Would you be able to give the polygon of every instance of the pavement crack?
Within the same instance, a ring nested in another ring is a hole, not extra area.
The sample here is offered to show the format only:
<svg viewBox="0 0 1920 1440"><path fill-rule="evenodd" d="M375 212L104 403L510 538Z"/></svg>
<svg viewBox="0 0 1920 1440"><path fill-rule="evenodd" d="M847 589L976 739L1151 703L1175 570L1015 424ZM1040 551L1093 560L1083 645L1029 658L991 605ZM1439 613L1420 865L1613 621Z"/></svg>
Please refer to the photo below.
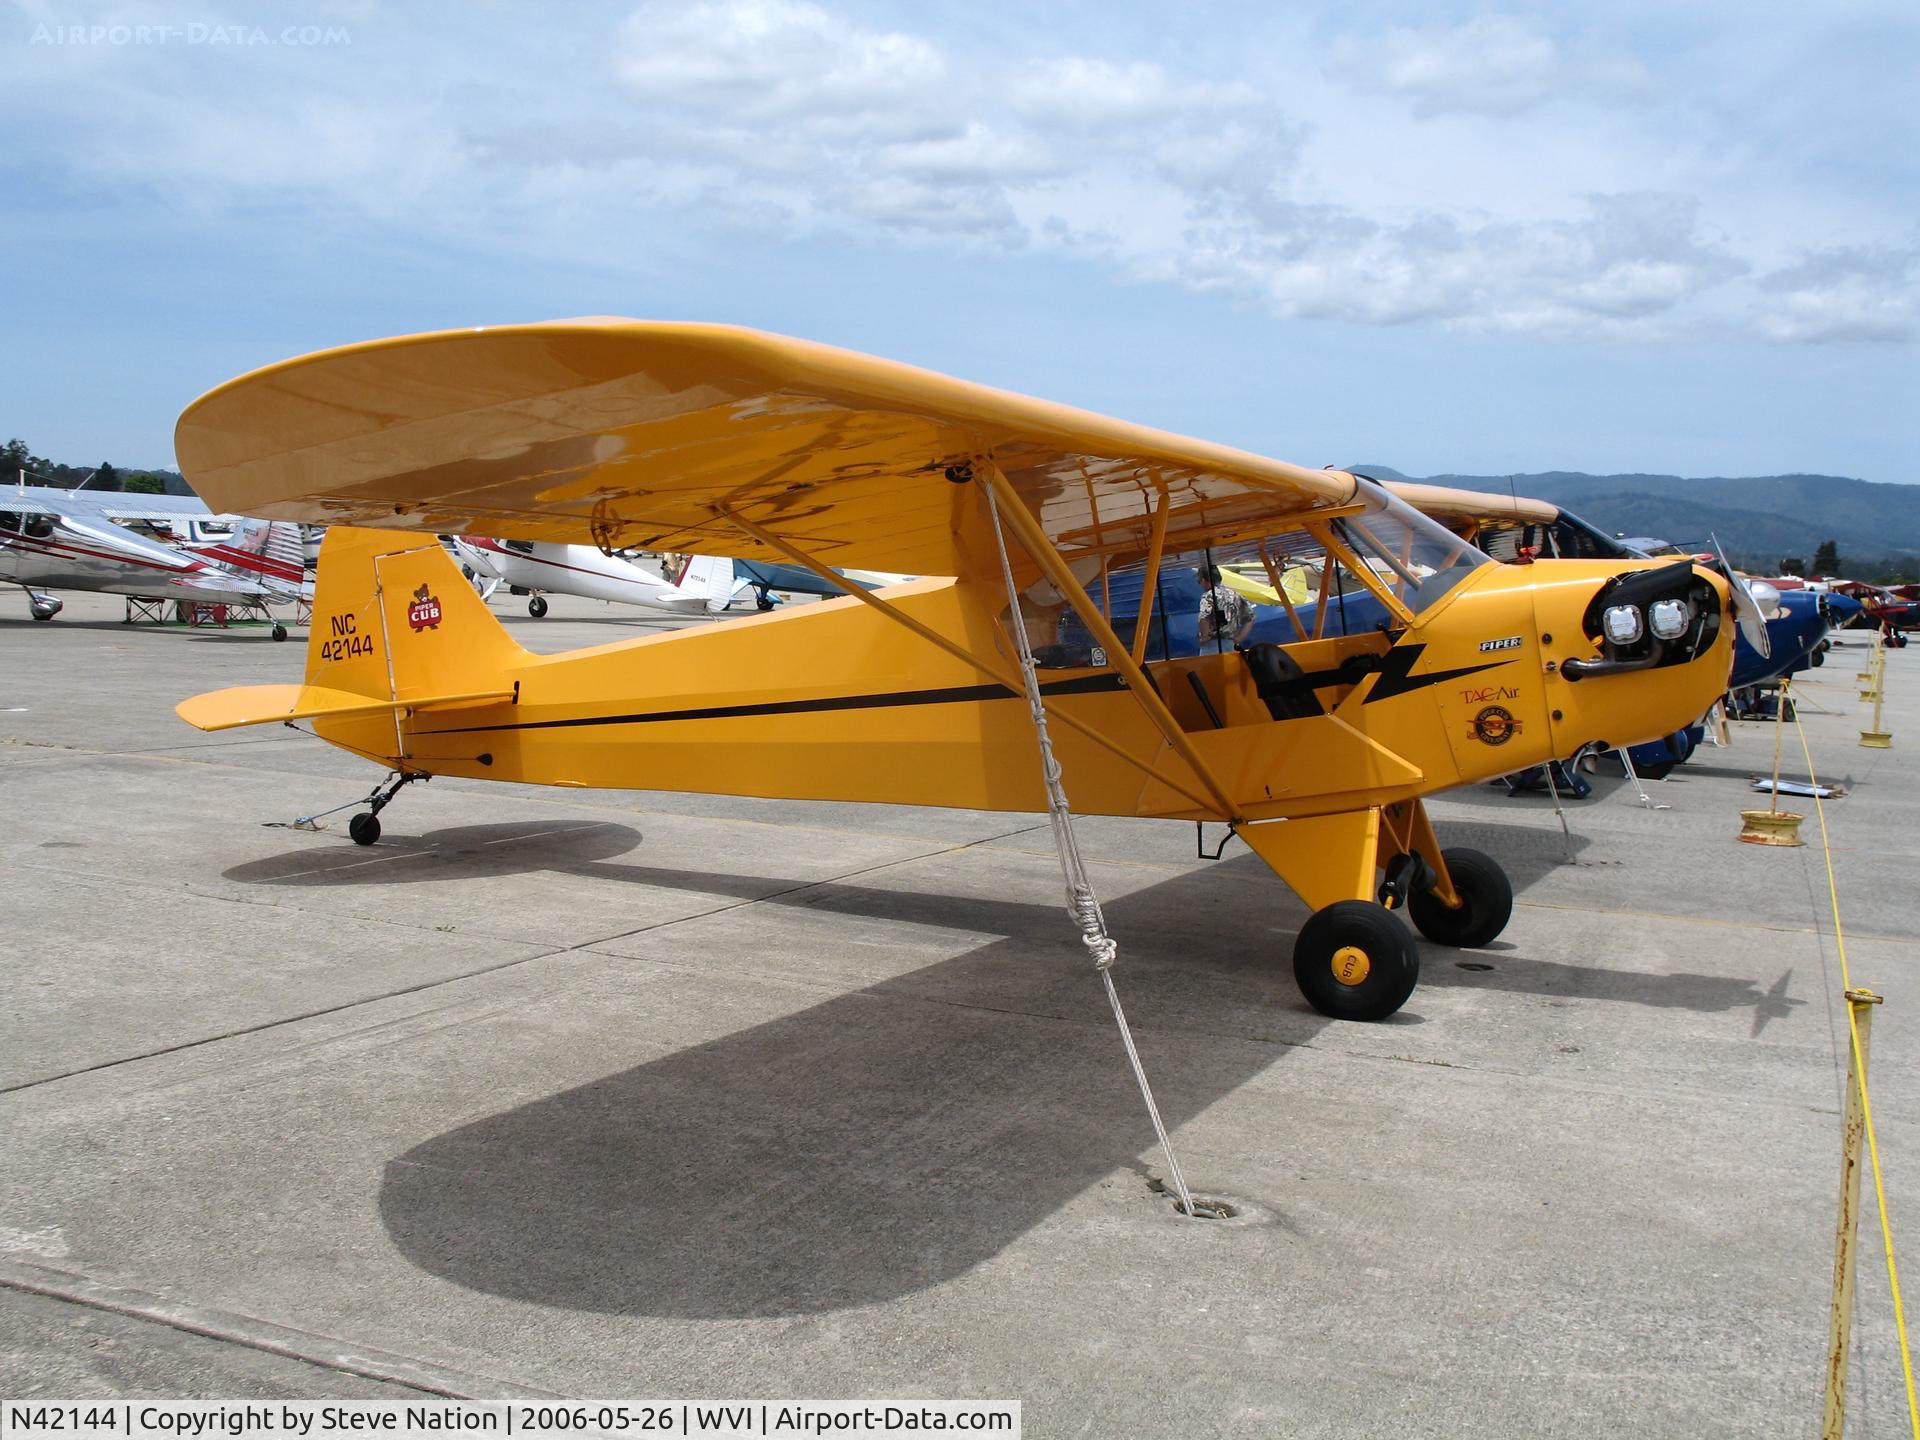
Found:
<svg viewBox="0 0 1920 1440"><path fill-rule="evenodd" d="M241 1313L193 1304L43 1265L0 1259L0 1286L176 1330L208 1340L280 1356L331 1371L455 1400L494 1402L521 1400L552 1401L561 1396L463 1372L431 1361L408 1357L322 1334L286 1326Z"/></svg>
<svg viewBox="0 0 1920 1440"><path fill-rule="evenodd" d="M224 1031L58 1073L0 1086L0 1097L153 1059L187 1052L233 1039L253 1035L409 995L574 952L578 947L569 946L525 956L392 990Z"/></svg>

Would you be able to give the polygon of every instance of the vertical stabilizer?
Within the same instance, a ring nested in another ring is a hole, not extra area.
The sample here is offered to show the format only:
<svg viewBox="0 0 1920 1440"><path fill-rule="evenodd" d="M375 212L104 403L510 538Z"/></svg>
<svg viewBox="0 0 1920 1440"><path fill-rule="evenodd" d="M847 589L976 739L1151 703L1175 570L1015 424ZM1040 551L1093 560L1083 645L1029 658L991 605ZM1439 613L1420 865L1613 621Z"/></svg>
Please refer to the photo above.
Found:
<svg viewBox="0 0 1920 1440"><path fill-rule="evenodd" d="M717 613L728 608L738 591L744 588L746 581L736 580L733 561L723 557L693 556L687 563L677 578L678 587L701 596L710 612Z"/></svg>
<svg viewBox="0 0 1920 1440"><path fill-rule="evenodd" d="M333 526L328 531L320 554L305 677L307 684L386 700L488 690L498 683L502 673L525 662L529 654L511 638L473 590L442 546L432 537Z"/></svg>

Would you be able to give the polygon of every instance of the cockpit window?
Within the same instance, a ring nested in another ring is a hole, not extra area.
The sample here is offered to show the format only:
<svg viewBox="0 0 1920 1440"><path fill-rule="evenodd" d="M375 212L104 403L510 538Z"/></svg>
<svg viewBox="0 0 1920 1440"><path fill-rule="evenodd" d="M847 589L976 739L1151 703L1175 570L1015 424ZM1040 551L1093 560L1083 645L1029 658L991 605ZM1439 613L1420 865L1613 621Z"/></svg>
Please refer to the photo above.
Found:
<svg viewBox="0 0 1920 1440"><path fill-rule="evenodd" d="M1162 557L1156 583L1149 590L1144 557L1102 567L1090 560L1075 563L1076 574L1123 644L1132 646L1139 628L1146 628L1144 658L1153 661L1230 651L1237 647L1403 629L1406 614L1418 615L1434 605L1490 557L1371 482L1362 481L1355 498L1359 508L1315 524L1328 541L1304 528ZM1050 585L1043 582L1022 593L1020 607L1038 663L1048 668L1103 667L1110 663L1082 620Z"/></svg>
<svg viewBox="0 0 1920 1440"><path fill-rule="evenodd" d="M50 516L38 513L0 512L0 535L23 535L29 538L44 539L52 535L54 526Z"/></svg>

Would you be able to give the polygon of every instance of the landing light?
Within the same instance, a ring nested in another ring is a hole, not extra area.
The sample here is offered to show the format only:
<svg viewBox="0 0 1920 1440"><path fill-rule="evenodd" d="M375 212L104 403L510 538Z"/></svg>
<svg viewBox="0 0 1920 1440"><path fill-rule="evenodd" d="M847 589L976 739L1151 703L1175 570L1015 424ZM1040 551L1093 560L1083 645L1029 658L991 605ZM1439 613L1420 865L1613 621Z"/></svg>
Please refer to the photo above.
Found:
<svg viewBox="0 0 1920 1440"><path fill-rule="evenodd" d="M1638 641L1643 633L1642 613L1636 605L1619 605L1607 608L1603 616L1603 627L1608 640L1616 646L1629 646Z"/></svg>
<svg viewBox="0 0 1920 1440"><path fill-rule="evenodd" d="M1663 640L1677 639L1684 634L1692 619L1691 607L1686 600L1669 598L1655 601L1650 608L1648 618L1650 627L1654 635Z"/></svg>

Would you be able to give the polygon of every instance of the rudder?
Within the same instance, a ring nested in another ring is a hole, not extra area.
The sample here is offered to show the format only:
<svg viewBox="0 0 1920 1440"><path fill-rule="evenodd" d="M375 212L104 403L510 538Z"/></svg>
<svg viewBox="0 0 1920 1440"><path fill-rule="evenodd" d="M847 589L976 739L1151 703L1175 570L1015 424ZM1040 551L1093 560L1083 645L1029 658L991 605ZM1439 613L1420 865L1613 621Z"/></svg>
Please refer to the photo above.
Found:
<svg viewBox="0 0 1920 1440"><path fill-rule="evenodd" d="M498 684L502 673L529 658L478 597L442 546L432 537L345 527L329 528L320 551L305 674L306 684L386 700L486 690Z"/></svg>

